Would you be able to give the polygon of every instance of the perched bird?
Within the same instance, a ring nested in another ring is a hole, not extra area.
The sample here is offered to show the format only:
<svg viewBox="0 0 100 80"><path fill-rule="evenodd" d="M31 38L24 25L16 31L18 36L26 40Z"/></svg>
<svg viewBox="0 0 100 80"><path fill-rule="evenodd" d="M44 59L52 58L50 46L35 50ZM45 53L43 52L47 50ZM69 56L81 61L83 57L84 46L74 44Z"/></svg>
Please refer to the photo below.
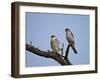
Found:
<svg viewBox="0 0 100 80"><path fill-rule="evenodd" d="M51 47L54 53L59 54L60 50L59 46L59 42L54 34L53 36L52 34L51 38L51 42L50 40Z"/></svg>
<svg viewBox="0 0 100 80"><path fill-rule="evenodd" d="M77 51L75 48L74 36L70 29L66 28L65 30L66 34L66 38L68 42L68 43L73 50L76 55Z"/></svg>

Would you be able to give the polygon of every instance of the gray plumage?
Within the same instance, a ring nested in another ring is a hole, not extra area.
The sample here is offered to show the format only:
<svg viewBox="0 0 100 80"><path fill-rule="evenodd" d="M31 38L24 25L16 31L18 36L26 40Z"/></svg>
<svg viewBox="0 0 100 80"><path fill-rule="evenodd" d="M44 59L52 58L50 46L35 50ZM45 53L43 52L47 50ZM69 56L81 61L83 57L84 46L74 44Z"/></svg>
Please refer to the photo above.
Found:
<svg viewBox="0 0 100 80"><path fill-rule="evenodd" d="M74 36L70 29L66 28L65 30L66 34L66 38L69 44L72 48L75 54L76 52L77 54L77 50L75 48Z"/></svg>

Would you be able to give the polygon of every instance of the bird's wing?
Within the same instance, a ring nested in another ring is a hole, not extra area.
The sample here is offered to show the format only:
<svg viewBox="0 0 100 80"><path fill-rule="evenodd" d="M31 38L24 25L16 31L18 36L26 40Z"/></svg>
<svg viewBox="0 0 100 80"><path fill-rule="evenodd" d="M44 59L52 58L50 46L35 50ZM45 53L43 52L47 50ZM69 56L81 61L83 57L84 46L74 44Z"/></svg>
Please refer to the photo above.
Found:
<svg viewBox="0 0 100 80"><path fill-rule="evenodd" d="M74 43L74 36L72 32L71 31L67 33L66 36L68 42L70 43Z"/></svg>
<svg viewBox="0 0 100 80"><path fill-rule="evenodd" d="M72 32L71 33L71 34L74 39L74 36Z"/></svg>
<svg viewBox="0 0 100 80"><path fill-rule="evenodd" d="M53 45L54 42L51 38L51 42L50 42L52 50L54 50L54 43Z"/></svg>
<svg viewBox="0 0 100 80"><path fill-rule="evenodd" d="M56 51L58 47L57 42L56 40L51 40L51 49L52 47L53 51Z"/></svg>
<svg viewBox="0 0 100 80"><path fill-rule="evenodd" d="M59 48L60 41L57 39L55 39L57 47Z"/></svg>
<svg viewBox="0 0 100 80"><path fill-rule="evenodd" d="M59 49L59 42L56 38L54 41L53 39L53 46L57 49L55 50Z"/></svg>

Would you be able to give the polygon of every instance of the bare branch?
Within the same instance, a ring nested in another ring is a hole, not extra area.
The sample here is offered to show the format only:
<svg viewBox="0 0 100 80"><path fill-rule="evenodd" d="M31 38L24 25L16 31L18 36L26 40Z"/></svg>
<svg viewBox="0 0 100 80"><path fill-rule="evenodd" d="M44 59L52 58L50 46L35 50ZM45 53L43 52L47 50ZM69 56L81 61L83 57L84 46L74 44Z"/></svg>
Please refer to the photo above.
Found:
<svg viewBox="0 0 100 80"><path fill-rule="evenodd" d="M69 58L68 57L68 54L70 46L69 43L66 49L66 50L65 54L66 52L65 59Z"/></svg>
<svg viewBox="0 0 100 80"><path fill-rule="evenodd" d="M63 42L62 44L61 55L62 56L63 56L64 44Z"/></svg>
<svg viewBox="0 0 100 80"><path fill-rule="evenodd" d="M59 53L58 55L51 51L43 51L39 49L34 47L34 46L27 44L26 45L26 50L32 52L32 53L37 55L40 56L47 58L50 58L56 61L62 65L71 65L70 61L67 59L69 58L65 59L64 60L64 56L63 58Z"/></svg>

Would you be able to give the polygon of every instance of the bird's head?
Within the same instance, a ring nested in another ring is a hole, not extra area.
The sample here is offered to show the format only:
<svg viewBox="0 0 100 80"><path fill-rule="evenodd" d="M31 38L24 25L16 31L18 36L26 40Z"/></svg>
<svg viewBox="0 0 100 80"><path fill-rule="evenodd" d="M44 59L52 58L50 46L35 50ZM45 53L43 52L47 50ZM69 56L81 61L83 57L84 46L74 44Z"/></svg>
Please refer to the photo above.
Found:
<svg viewBox="0 0 100 80"><path fill-rule="evenodd" d="M70 31L70 30L71 29L67 28L66 27L65 32Z"/></svg>
<svg viewBox="0 0 100 80"><path fill-rule="evenodd" d="M56 36L55 35L51 35L51 38L55 38Z"/></svg>

